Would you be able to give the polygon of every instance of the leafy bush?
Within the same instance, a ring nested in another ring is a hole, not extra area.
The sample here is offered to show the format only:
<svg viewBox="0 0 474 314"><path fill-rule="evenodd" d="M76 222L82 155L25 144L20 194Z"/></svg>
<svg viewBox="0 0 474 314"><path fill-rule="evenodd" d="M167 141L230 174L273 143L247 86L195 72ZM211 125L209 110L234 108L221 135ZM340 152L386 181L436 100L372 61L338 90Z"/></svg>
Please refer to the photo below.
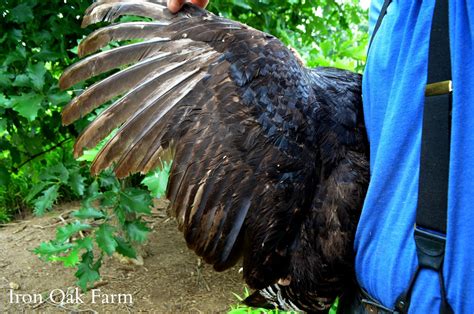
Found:
<svg viewBox="0 0 474 314"><path fill-rule="evenodd" d="M85 1L43 1L31 0L21 1L3 0L0 6L0 29L4 30L0 36L0 181L0 220L8 220L12 214L32 206L39 214L50 208L55 200L60 196L66 199L81 197L81 183L85 181L86 165L82 165L72 160L70 142L79 130L74 127L65 128L61 125L60 110L72 98L72 92L59 91L57 81L64 68L73 63L76 57L70 50L88 31L80 28L79 15L89 4Z"/></svg>
<svg viewBox="0 0 474 314"><path fill-rule="evenodd" d="M61 261L67 267L78 266L75 276L79 279L77 283L84 291L96 281L100 279L99 271L104 254L109 256L116 252L127 257L136 258L136 253L132 244L142 243L146 240L149 230L141 216L150 215L152 199L148 191L132 187L124 187L109 170L89 185L86 199L79 210L75 210L72 214L77 220L57 229L56 238L49 242L43 242L39 247L35 249L35 253L48 261ZM99 251L97 259L93 253ZM98 250L94 250L94 242L97 246Z"/></svg>
<svg viewBox="0 0 474 314"><path fill-rule="evenodd" d="M81 209L73 213L77 221L59 228L55 239L38 247L35 252L48 261L62 261L66 267L77 266L78 285L85 289L98 279L102 256L116 252L129 257L136 256L132 244L145 241L148 230L141 217L150 213L151 199L149 191L138 183L133 185L118 181L109 171L93 179L89 173L89 164L98 149L92 150L83 158L76 160L72 157L72 144L75 137L90 122L91 116L70 127L62 127L60 113L63 106L76 94L82 91L81 85L68 92L60 91L57 84L60 75L66 67L76 61L76 47L80 39L91 30L80 29L80 16L91 2L76 0L42 2L34 0L20 1L7 0L0 3L0 28L5 31L0 38L0 221L9 221L14 214L32 209L35 214L41 215L53 207L55 202L79 199L83 200ZM158 193L163 191L167 172L158 172L149 176L162 178L155 183L149 179L145 182Z"/></svg>

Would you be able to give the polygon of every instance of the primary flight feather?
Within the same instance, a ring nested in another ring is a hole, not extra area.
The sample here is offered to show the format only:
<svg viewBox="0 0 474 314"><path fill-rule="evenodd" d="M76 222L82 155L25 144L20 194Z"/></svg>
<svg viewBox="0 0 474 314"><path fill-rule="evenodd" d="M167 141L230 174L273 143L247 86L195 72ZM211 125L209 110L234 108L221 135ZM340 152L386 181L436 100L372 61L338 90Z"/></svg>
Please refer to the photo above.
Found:
<svg viewBox="0 0 474 314"><path fill-rule="evenodd" d="M173 162L167 192L171 207L189 247L217 270L227 269L243 257L244 279L256 292L246 300L247 304L324 313L351 282L353 273L353 239L369 178L368 149L361 104L361 76L347 71L330 68L307 69L277 38L242 24L217 16L187 3L179 13L171 14L161 0L99 0L87 9L82 26L104 21L113 22L122 15L136 15L152 18L152 22L116 23L96 30L81 42L78 51L81 56L89 55L66 70L60 80L60 87L65 89L94 76L116 69L121 70L90 86L63 110L63 123L70 124L109 100L119 97L80 134L74 148L75 156L81 155L84 149L93 147L114 130L119 128L98 154L92 165L93 174L113 165L117 177L153 170L172 158ZM129 44L97 53L111 41L135 40Z"/></svg>

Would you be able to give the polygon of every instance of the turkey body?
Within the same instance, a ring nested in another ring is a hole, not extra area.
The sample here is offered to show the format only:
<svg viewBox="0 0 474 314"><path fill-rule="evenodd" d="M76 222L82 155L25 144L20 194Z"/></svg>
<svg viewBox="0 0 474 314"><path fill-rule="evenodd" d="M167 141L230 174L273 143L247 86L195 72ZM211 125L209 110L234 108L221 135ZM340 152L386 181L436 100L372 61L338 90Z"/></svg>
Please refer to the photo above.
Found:
<svg viewBox="0 0 474 314"><path fill-rule="evenodd" d="M246 300L246 304L325 313L353 279L353 239L369 179L368 148L361 105L361 76L347 71L330 68L308 69L276 38L242 24L222 18L187 3L177 15L170 14L161 1L98 0L88 9L83 22L84 26L106 20L111 22L125 14L150 17L155 21L118 23L98 29L86 38L79 47L79 55L91 54L113 41L137 39L141 41L91 55L68 68L60 79L60 87L67 88L86 79L116 68L121 70L96 83L74 99L63 111L63 123L69 124L117 96L122 96L101 113L82 133L76 141L75 156L80 155L85 148L93 147L115 129L119 129L98 154L92 165L93 174L113 165L118 178L137 172L146 172L161 166L164 161L173 160L167 192L171 205L170 212L176 218L189 247L217 270L226 270L243 257L243 275L246 282L257 291Z"/></svg>

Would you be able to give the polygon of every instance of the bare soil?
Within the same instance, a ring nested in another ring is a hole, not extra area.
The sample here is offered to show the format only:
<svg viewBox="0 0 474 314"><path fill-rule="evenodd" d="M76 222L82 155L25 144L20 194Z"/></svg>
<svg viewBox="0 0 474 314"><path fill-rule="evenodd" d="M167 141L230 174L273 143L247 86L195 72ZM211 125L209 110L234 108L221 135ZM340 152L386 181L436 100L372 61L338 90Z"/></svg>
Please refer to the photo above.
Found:
<svg viewBox="0 0 474 314"><path fill-rule="evenodd" d="M154 213L150 225L152 229L148 242L140 249L140 258L135 262L115 256L106 258L101 269L102 281L96 285L96 296L93 304L91 292L75 298L75 268L66 269L60 264L46 263L41 260L31 251L41 243L54 238L56 227L66 222L71 211L78 208L78 204L63 204L44 217L32 217L0 227L0 313L59 313L63 312L74 313L130 313L143 312L166 313L194 313L227 312L231 305L239 303L232 292L242 295L244 285L238 266L221 273L216 272L209 266L202 263L193 252L187 248L183 236L177 229L175 221L167 218L162 205ZM60 289L67 297L62 301L71 301L60 303L61 294ZM131 295L133 303L130 304L128 295ZM45 296L40 300L35 294ZM51 293L57 297L49 299Z"/></svg>

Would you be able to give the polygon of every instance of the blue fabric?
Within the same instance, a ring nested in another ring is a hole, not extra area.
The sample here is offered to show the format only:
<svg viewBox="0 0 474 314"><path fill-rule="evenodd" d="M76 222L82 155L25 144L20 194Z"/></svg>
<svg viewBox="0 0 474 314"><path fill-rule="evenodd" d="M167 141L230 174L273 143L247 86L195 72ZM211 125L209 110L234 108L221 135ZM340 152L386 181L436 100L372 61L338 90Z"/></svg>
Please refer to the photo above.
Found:
<svg viewBox="0 0 474 314"><path fill-rule="evenodd" d="M368 57L363 84L364 109L371 150L371 180L355 240L356 258L356 268L359 284L386 306L393 308L397 297L405 290L417 264L413 235L417 198L423 103L426 80L429 36L435 0L393 0L374 40ZM444 272L449 302L456 313L474 313L474 47L474 0L450 0L450 25L454 94L452 141L448 214L448 232ZM410 313L437 313L439 309L440 293L437 273L423 269L413 291ZM370 11L370 28L372 32L384 0L373 0Z"/></svg>

